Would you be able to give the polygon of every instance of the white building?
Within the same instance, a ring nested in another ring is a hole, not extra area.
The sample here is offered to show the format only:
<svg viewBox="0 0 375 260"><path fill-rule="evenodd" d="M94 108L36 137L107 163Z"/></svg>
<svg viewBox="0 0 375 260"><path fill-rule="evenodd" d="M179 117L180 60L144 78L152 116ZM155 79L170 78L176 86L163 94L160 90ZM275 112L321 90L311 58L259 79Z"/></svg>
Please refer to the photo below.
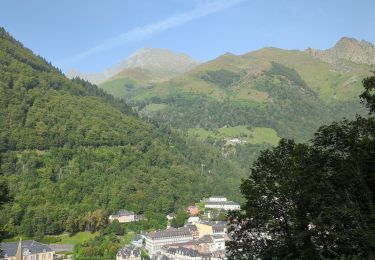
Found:
<svg viewBox="0 0 375 260"><path fill-rule="evenodd" d="M240 204L232 201L228 201L225 197L218 196L214 196L204 200L203 201L205 204L205 208L208 209L228 210L240 210Z"/></svg>
<svg viewBox="0 0 375 260"><path fill-rule="evenodd" d="M208 209L213 209L229 210L240 210L240 204L236 203L237 202L228 201L225 201L221 202L206 202L205 204L205 208Z"/></svg>
<svg viewBox="0 0 375 260"><path fill-rule="evenodd" d="M133 211L129 211L122 209L115 214L109 216L109 221L111 222L118 219L119 223L125 223L139 221L143 219L143 217L144 216L135 214Z"/></svg>
<svg viewBox="0 0 375 260"><path fill-rule="evenodd" d="M213 197L209 197L206 201L213 202L223 202L227 201L227 198L222 196L211 196Z"/></svg>
<svg viewBox="0 0 375 260"><path fill-rule="evenodd" d="M198 217L189 217L187 221L188 223L199 222L200 218Z"/></svg>
<svg viewBox="0 0 375 260"><path fill-rule="evenodd" d="M177 228L179 229L172 228L166 229L168 230L159 231L148 233L145 236L145 247L149 255L154 255L159 252L161 252L161 248L165 245L178 243L182 243L187 242L193 239L193 236L189 229L185 227L181 228Z"/></svg>

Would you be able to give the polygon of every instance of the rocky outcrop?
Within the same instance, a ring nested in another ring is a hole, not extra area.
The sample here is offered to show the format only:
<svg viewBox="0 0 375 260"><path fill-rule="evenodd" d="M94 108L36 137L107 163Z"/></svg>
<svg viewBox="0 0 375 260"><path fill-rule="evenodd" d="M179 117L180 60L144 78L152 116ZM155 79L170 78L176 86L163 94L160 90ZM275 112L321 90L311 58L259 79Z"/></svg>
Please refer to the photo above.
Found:
<svg viewBox="0 0 375 260"><path fill-rule="evenodd" d="M368 42L363 40L359 41L353 38L343 37L336 43L334 47L326 50L319 50L310 48L306 50L310 55L321 60L331 64L338 65L343 62L339 60L348 60L358 64L362 64L375 65L375 46Z"/></svg>

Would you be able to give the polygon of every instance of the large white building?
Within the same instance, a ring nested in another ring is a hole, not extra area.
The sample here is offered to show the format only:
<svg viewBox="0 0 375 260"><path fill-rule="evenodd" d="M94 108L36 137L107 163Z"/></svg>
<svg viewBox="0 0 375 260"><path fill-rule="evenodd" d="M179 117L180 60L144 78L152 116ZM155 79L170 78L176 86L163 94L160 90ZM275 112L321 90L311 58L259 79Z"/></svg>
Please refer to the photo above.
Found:
<svg viewBox="0 0 375 260"><path fill-rule="evenodd" d="M189 228L184 227L182 228L177 228L179 229L171 228L170 228L166 230L147 233L145 236L145 247L149 255L154 255L159 252L161 252L162 247L169 244L182 243L187 242L193 239L193 236L189 229Z"/></svg>
<svg viewBox="0 0 375 260"><path fill-rule="evenodd" d="M225 197L218 196L214 196L207 199L203 200L206 209L210 209L227 210L240 210L240 204L232 201L228 201Z"/></svg>

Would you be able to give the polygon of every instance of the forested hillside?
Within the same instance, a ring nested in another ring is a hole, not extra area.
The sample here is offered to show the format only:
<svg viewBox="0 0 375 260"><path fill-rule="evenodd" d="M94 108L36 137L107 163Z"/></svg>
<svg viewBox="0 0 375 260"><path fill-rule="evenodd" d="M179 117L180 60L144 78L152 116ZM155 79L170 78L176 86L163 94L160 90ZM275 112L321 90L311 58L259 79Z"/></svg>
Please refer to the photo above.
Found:
<svg viewBox="0 0 375 260"><path fill-rule="evenodd" d="M82 230L95 231L106 225L106 217L122 207L146 215L148 227L161 227L165 220L165 215L197 200L203 196L214 194L221 194L238 198L238 185L243 172L237 163L228 158L224 160L221 151L211 146L203 145L193 139L186 139L167 127L150 124L137 117L130 107L87 82L77 79L69 80L57 69L40 57L36 56L9 35L4 29L0 29L0 182L2 188L1 199L5 201L0 207L1 213L0 225L2 237L18 235L42 237L46 234L57 234L67 230L72 233Z"/></svg>

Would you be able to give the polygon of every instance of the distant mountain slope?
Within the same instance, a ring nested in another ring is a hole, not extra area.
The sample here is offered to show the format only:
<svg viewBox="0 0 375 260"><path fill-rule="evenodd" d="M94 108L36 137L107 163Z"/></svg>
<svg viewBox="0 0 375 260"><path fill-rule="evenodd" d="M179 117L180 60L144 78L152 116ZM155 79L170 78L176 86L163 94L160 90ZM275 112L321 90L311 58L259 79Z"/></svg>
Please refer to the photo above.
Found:
<svg viewBox="0 0 375 260"><path fill-rule="evenodd" d="M140 80L139 73L147 74L147 79L142 79L141 82L150 81L152 82L168 80L189 70L198 64L197 62L187 55L183 53L178 53L167 49L149 48L142 48L131 54L128 58L117 65L102 72L98 73L83 73L73 70L67 73L68 78L72 78L77 76L93 83L98 84L110 79L127 78L132 78L135 80Z"/></svg>
<svg viewBox="0 0 375 260"><path fill-rule="evenodd" d="M41 58L36 56L9 35L4 29L0 28L0 120L0 183L2 188L6 182L9 190L9 201L0 205L0 233L9 236L20 235L30 237L42 237L46 234L56 234L66 231L73 233L82 230L96 231L106 225L107 215L123 208L145 214L147 218L143 227L161 228L165 222L165 215L210 194L223 194L231 197L238 196L238 187L240 176L244 176L244 171L232 159L223 160L220 150L192 140L187 140L168 128L155 126L140 119L123 101L115 99L90 83L80 80L69 80L58 70Z"/></svg>
<svg viewBox="0 0 375 260"><path fill-rule="evenodd" d="M334 48L326 51L310 51L285 50L274 48L265 48L242 55L225 54L211 61L196 66L187 72L172 79L168 82L155 82L135 80L130 77L110 80L101 85L103 89L116 96L124 98L137 107L144 115L166 123L181 129L198 129L212 130L230 126L246 126L252 128L272 128L281 137L295 138L301 141L309 139L316 128L320 125L345 116L352 117L357 113L365 112L358 102L358 96L361 91L361 81L373 68L370 62L373 58L370 44L344 38L338 42ZM322 60L317 53L335 53L337 62L329 62ZM143 78L147 79L148 74L144 71Z"/></svg>

